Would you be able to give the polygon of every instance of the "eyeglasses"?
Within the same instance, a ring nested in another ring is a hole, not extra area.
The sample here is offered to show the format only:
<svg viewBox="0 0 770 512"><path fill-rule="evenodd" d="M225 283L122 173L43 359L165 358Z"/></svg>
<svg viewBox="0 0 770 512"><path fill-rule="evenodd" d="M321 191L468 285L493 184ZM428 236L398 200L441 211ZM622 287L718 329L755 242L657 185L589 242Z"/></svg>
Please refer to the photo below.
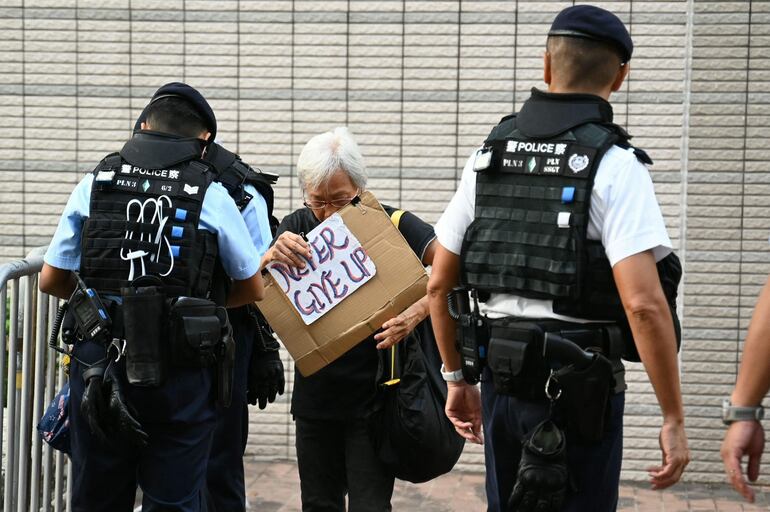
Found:
<svg viewBox="0 0 770 512"><path fill-rule="evenodd" d="M351 197L345 198L335 199L331 201L303 201L304 206L312 210L323 210L329 205L333 207L338 209L343 207L349 204L358 194Z"/></svg>

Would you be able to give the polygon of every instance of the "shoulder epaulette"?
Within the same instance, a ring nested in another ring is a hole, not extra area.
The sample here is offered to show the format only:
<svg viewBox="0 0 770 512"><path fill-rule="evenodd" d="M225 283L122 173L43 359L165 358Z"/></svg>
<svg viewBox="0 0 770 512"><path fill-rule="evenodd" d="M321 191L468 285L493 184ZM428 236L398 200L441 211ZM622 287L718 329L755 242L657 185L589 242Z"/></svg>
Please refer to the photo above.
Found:
<svg viewBox="0 0 770 512"><path fill-rule="evenodd" d="M653 161L645 151L632 145L629 141L632 137L625 129L615 124L604 125L610 127L616 133L619 138L620 139L614 143L618 146L625 149L632 149L637 159L641 162L647 165L652 165Z"/></svg>
<svg viewBox="0 0 770 512"><path fill-rule="evenodd" d="M639 148L633 147L632 147L635 155L639 161L643 163L648 165L652 165L653 163L652 159L649 156L645 151Z"/></svg>
<svg viewBox="0 0 770 512"><path fill-rule="evenodd" d="M652 165L653 161L645 151L630 144L627 139L625 140L620 140L616 142L616 145L624 149L631 149L638 160L643 163L647 165Z"/></svg>

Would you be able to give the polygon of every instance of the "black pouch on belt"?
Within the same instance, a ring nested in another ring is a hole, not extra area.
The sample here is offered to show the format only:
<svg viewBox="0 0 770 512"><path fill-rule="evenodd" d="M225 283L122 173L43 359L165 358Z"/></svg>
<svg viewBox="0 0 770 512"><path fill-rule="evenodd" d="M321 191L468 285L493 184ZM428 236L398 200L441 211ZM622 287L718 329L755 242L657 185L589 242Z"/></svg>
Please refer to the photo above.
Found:
<svg viewBox="0 0 770 512"><path fill-rule="evenodd" d="M179 297L171 303L169 310L169 318L171 361L173 365L181 367L206 367L214 365L217 360L218 346L222 337L222 330L216 304L210 300L190 297Z"/></svg>
<svg viewBox="0 0 770 512"><path fill-rule="evenodd" d="M217 307L217 314L220 322L221 338L221 342L219 346L217 362L217 404L221 407L229 407L231 403L234 383L235 345L232 330L227 311L224 307Z"/></svg>
<svg viewBox="0 0 770 512"><path fill-rule="evenodd" d="M153 387L161 385L166 377L166 365L167 357L164 332L165 308L165 301L166 297L162 287L155 286L121 288L121 293L123 301L122 308L124 326L126 367L128 382L133 385Z"/></svg>
<svg viewBox="0 0 770 512"><path fill-rule="evenodd" d="M492 372L495 388L498 393L529 400L545 400L544 387L549 371L542 355L543 347L544 331L538 324L530 322L516 322L509 319L491 320L491 333L487 358L487 364Z"/></svg>
<svg viewBox="0 0 770 512"><path fill-rule="evenodd" d="M611 391L614 387L613 371L611 362L601 354L594 354L593 361L585 368L578 370L571 366L564 367L554 374L563 392L557 403L565 413L569 430L578 435L581 440L589 442L596 442L602 439L607 419L610 413L609 400Z"/></svg>

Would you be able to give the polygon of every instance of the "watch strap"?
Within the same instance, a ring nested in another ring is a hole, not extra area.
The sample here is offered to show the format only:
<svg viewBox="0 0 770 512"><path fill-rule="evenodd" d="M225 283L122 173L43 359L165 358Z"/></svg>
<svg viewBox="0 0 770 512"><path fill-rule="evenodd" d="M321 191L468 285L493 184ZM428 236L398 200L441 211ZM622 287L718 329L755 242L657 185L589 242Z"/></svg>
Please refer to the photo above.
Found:
<svg viewBox="0 0 770 512"><path fill-rule="evenodd" d="M723 402L723 413L722 418L724 423L727 425L737 421L761 421L764 417L764 408L761 406L735 406L730 403L728 399Z"/></svg>
<svg viewBox="0 0 770 512"><path fill-rule="evenodd" d="M446 382L458 382L464 380L462 369L455 370L450 372L446 370L445 366L442 364L440 371L443 378Z"/></svg>

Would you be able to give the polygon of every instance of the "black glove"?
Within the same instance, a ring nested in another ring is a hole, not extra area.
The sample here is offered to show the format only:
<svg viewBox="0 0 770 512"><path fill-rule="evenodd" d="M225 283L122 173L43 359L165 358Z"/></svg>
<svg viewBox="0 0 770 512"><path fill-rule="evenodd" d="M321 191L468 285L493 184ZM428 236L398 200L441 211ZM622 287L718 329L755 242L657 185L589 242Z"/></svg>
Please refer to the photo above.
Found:
<svg viewBox="0 0 770 512"><path fill-rule="evenodd" d="M568 484L566 444L563 432L549 419L537 425L522 445L522 453L515 485L508 503L508 512L557 512L561 510Z"/></svg>
<svg viewBox="0 0 770 512"><path fill-rule="evenodd" d="M125 401L121 383L117 377L113 366L106 368L95 366L84 372L83 377L86 381L86 385L81 404L81 413L86 420L93 435L101 442L115 446L126 443L135 446L146 446L148 435L142 430L141 426L130 411Z"/></svg>
<svg viewBox="0 0 770 512"><path fill-rule="evenodd" d="M125 401L124 395L121 382L114 373L114 367L110 366L107 370L105 377L105 385L109 387L108 402L108 419L116 439L127 443L133 446L137 446L142 447L147 445L148 434L142 430L142 426L135 418Z"/></svg>
<svg viewBox="0 0 770 512"><path fill-rule="evenodd" d="M86 420L92 434L103 443L108 443L109 439L105 431L106 427L105 420L107 416L107 400L105 396L103 379L104 371L103 367L94 366L85 371L83 375L86 385L82 398L81 405L81 414Z"/></svg>
<svg viewBox="0 0 770 512"><path fill-rule="evenodd" d="M264 409L268 402L273 403L277 395L282 395L285 387L284 368L278 350L273 350L256 354L252 359L249 370L247 393L247 401L252 405L259 403L259 408Z"/></svg>

